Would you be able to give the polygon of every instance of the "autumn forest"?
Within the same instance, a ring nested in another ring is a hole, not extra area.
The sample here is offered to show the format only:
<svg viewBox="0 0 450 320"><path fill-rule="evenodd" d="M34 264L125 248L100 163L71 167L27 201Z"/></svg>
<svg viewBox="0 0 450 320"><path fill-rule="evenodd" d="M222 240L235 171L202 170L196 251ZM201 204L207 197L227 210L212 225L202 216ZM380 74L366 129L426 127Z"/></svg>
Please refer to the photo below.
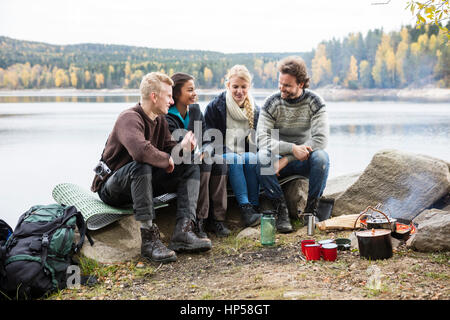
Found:
<svg viewBox="0 0 450 320"><path fill-rule="evenodd" d="M221 88L224 84L224 77L228 68L235 64L245 64L253 75L253 85L257 88L277 88L277 75L276 62L283 57L292 54L303 56L311 76L311 87L337 86L350 89L369 88L412 88L427 86L450 88L450 47L445 36L439 33L439 28L434 26L418 29L408 26L398 31L386 33L381 29L371 30L364 35L360 33L352 33L344 38L321 42L315 49L309 52L285 53L248 53L230 54L208 51L177 50L100 44L54 45L43 43L17 40L0 36L0 89L11 89L74 88L81 89L94 89L137 88L144 74L154 71L161 71L170 75L179 71L194 75L199 88Z"/></svg>

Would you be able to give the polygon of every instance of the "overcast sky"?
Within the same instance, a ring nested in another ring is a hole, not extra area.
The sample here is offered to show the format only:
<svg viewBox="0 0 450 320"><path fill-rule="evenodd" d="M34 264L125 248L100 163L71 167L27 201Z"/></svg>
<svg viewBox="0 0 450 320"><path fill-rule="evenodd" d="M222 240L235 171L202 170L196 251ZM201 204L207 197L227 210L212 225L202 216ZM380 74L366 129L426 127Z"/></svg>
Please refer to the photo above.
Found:
<svg viewBox="0 0 450 320"><path fill-rule="evenodd" d="M0 0L0 35L21 39L57 44L97 43L127 45L162 48L208 50L224 52L300 52L313 50L321 40L340 39L352 32L362 32L364 36L369 29L382 28L387 32L400 29L401 25L408 25L414 22L409 10L405 10L407 0L323 0L227 0L223 1L213 0L126 0L122 1L104 0ZM384 2L390 2L384 5L373 5Z"/></svg>

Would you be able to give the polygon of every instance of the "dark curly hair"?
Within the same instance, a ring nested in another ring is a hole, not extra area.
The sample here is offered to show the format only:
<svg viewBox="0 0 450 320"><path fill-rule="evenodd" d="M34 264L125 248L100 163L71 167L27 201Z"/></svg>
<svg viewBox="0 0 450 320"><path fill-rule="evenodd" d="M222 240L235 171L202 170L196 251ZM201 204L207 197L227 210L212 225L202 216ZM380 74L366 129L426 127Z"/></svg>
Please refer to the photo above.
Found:
<svg viewBox="0 0 450 320"><path fill-rule="evenodd" d="M188 74L180 72L173 74L171 78L174 83L172 87L173 92L172 93L175 104L181 93L181 89L186 82L190 80L194 80L194 77Z"/></svg>
<svg viewBox="0 0 450 320"><path fill-rule="evenodd" d="M278 70L280 73L287 74L294 76L296 79L297 84L304 83L303 88L308 88L310 79L308 76L307 71L306 65L304 61L301 57L295 56L290 56L281 60L278 64Z"/></svg>

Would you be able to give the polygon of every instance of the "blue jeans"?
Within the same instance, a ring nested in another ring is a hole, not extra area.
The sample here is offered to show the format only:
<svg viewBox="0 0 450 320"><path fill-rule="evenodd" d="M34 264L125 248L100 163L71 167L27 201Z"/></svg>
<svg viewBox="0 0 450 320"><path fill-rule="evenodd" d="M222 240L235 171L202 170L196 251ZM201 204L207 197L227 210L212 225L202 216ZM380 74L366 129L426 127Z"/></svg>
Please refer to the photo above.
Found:
<svg viewBox="0 0 450 320"><path fill-rule="evenodd" d="M280 178L286 177L291 175L298 174L309 178L309 183L308 198L317 198L321 197L325 188L329 170L329 155L323 150L316 150L311 153L309 158L303 161L297 160L292 161L280 171ZM266 175L262 174L259 178L262 186L268 198L273 199L279 199L283 194L282 190L278 182L278 177L273 174ZM269 167L270 163L266 165L260 165L263 167ZM267 163L267 161L262 163Z"/></svg>
<svg viewBox="0 0 450 320"><path fill-rule="evenodd" d="M222 154L228 165L228 177L234 194L239 205L247 204L249 203L255 206L259 206L259 166L256 154L247 152L242 154L228 153Z"/></svg>

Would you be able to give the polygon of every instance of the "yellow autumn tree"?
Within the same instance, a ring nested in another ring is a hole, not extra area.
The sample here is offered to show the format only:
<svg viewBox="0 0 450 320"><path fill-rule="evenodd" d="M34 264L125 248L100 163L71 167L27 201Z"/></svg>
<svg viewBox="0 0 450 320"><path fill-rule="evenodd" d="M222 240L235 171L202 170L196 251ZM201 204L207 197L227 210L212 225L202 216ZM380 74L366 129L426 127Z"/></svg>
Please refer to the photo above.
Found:
<svg viewBox="0 0 450 320"><path fill-rule="evenodd" d="M401 86L405 85L407 80L405 76L405 68L404 63L406 59L409 47L409 33L406 28L402 28L401 33L400 31L401 40L397 47L397 50L395 54L395 62L396 80L396 84Z"/></svg>
<svg viewBox="0 0 450 320"><path fill-rule="evenodd" d="M350 63L346 78L344 82L345 86L352 89L356 89L358 86L358 64L356 58L352 55L350 58Z"/></svg>
<svg viewBox="0 0 450 320"><path fill-rule="evenodd" d="M263 66L264 64L263 60L259 58L255 58L254 63L254 70L257 75L262 78L263 72Z"/></svg>
<svg viewBox="0 0 450 320"><path fill-rule="evenodd" d="M30 76L29 68L26 67L27 66L23 66L21 71L20 74L20 80L24 88L28 88L30 84L31 74ZM29 63L28 62L28 67L29 67Z"/></svg>
<svg viewBox="0 0 450 320"><path fill-rule="evenodd" d="M370 88L372 85L372 78L370 65L368 61L366 60L362 60L359 65L359 72L360 86L364 88Z"/></svg>
<svg viewBox="0 0 450 320"><path fill-rule="evenodd" d="M272 61L265 64L264 63L263 74L263 79L264 81L268 79L274 80L277 79L277 71L276 62Z"/></svg>
<svg viewBox="0 0 450 320"><path fill-rule="evenodd" d="M375 63L372 69L372 76L375 82L376 86L384 88L389 87L393 87L395 80L395 55L392 47L390 43L390 35L383 33L380 44L378 46L375 57Z"/></svg>
<svg viewBox="0 0 450 320"><path fill-rule="evenodd" d="M56 68L56 70L54 73L54 82L56 87L64 87L68 82L68 78L64 70L62 69Z"/></svg>
<svg viewBox="0 0 450 320"><path fill-rule="evenodd" d="M90 73L87 69L84 74L85 82L86 84L90 82L91 78L91 77Z"/></svg>
<svg viewBox="0 0 450 320"><path fill-rule="evenodd" d="M95 78L96 88L102 88L104 83L104 75L101 73L95 73Z"/></svg>
<svg viewBox="0 0 450 320"><path fill-rule="evenodd" d="M331 75L331 60L327 58L326 53L326 48L324 44L320 44L317 49L314 57L312 61L312 76L311 80L314 85L319 85L320 83L324 83L330 79Z"/></svg>
<svg viewBox="0 0 450 320"><path fill-rule="evenodd" d="M213 73L212 70L205 66L203 74L204 74L204 80L207 85L210 85L213 77Z"/></svg>

